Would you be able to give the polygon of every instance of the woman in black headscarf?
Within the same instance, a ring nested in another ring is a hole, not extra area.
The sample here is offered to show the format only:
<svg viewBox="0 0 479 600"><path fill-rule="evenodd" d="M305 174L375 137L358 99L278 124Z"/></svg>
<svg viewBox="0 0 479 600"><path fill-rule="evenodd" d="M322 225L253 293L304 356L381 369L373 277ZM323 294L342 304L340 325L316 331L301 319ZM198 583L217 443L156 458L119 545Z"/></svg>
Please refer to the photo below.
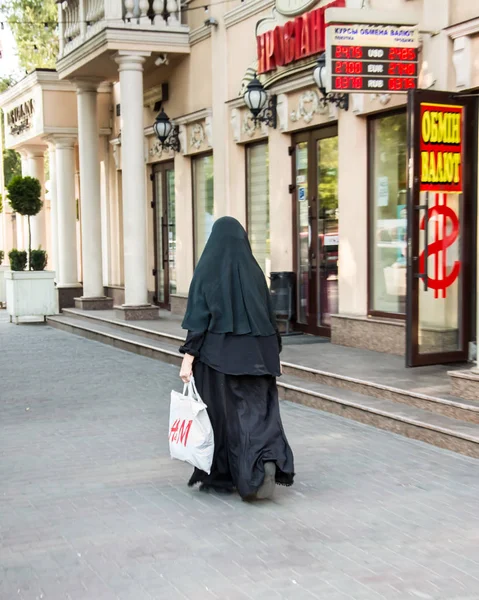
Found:
<svg viewBox="0 0 479 600"><path fill-rule="evenodd" d="M189 482L190 487L200 482L200 489L227 493L237 489L243 499L266 498L272 495L276 483L289 486L293 484L294 472L293 455L286 438L280 417L276 377L281 374L280 360L281 342L271 304L269 292L264 275L253 255L245 230L237 220L226 216L216 222L194 274L189 293L187 310L182 327L188 330L187 341L179 350L185 355L179 376L187 383L193 372L199 393L206 404L214 432L215 450L210 475L196 468Z"/></svg>

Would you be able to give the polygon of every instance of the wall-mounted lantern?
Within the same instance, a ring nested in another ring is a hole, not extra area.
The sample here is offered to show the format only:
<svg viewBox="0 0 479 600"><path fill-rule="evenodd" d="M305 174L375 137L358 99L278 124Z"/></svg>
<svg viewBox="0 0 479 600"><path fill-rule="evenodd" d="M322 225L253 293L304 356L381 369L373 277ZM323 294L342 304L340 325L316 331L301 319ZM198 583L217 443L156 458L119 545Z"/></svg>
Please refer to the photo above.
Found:
<svg viewBox="0 0 479 600"><path fill-rule="evenodd" d="M326 93L326 84L328 75L326 65L326 56L324 52L319 58L316 66L313 72L313 78L321 94L320 102L323 107L325 107L329 104L333 104L339 108L347 111L349 107L349 95L344 93Z"/></svg>
<svg viewBox="0 0 479 600"><path fill-rule="evenodd" d="M158 139L163 149L170 149L176 152L180 152L179 130L178 126L173 124L165 112L163 107L157 116L153 128Z"/></svg>
<svg viewBox="0 0 479 600"><path fill-rule="evenodd" d="M273 95L269 96L264 87L255 75L253 79L248 85L243 97L245 103L252 115L255 126L259 123L264 123L274 129L277 127L277 96Z"/></svg>

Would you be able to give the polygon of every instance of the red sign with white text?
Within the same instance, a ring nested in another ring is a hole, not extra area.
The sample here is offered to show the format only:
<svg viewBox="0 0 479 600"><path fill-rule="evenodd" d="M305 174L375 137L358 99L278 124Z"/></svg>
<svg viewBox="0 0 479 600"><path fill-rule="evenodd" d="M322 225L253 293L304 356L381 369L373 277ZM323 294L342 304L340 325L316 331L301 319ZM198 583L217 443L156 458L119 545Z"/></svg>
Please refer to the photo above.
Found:
<svg viewBox="0 0 479 600"><path fill-rule="evenodd" d="M258 74L269 72L279 67L285 66L299 60L324 52L326 43L325 28L325 10L334 7L342 8L346 6L346 0L333 0L331 3L299 16L283 25L278 25L273 29L257 36Z"/></svg>
<svg viewBox="0 0 479 600"><path fill-rule="evenodd" d="M464 107L456 105L421 103L420 108L420 155L421 159L420 174L420 191L429 191L461 193L463 189L463 117Z"/></svg>

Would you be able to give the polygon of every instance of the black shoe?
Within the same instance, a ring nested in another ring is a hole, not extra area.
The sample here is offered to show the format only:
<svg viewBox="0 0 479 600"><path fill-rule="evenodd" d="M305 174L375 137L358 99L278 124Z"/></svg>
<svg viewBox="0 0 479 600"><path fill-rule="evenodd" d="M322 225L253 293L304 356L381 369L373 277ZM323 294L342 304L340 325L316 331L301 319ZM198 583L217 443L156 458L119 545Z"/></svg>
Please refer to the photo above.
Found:
<svg viewBox="0 0 479 600"><path fill-rule="evenodd" d="M256 493L256 499L270 499L273 495L275 489L275 485L276 465L274 462L265 462L264 465L265 474L264 479L262 484Z"/></svg>

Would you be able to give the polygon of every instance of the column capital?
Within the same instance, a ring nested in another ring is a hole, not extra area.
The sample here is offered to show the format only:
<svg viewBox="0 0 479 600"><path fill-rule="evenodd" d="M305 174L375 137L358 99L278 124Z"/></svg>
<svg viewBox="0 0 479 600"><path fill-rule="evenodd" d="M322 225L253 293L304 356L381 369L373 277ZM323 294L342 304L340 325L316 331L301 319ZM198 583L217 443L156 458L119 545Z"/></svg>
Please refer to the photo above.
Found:
<svg viewBox="0 0 479 600"><path fill-rule="evenodd" d="M47 140L51 149L55 150L56 149L74 149L77 139L75 136L69 135L56 134L48 137Z"/></svg>
<svg viewBox="0 0 479 600"><path fill-rule="evenodd" d="M143 71L143 65L147 58L151 56L151 52L144 52L140 51L136 52L132 51L119 51L113 57L115 61L119 66L119 71Z"/></svg>
<svg viewBox="0 0 479 600"><path fill-rule="evenodd" d="M97 93L99 87L104 80L101 78L93 77L88 78L81 78L73 80L76 86L77 90L77 94L86 93Z"/></svg>
<svg viewBox="0 0 479 600"><path fill-rule="evenodd" d="M27 158L44 158L45 153L46 149L46 146L39 145L32 146L27 146L23 148L22 149L22 156L24 151L26 159Z"/></svg>

